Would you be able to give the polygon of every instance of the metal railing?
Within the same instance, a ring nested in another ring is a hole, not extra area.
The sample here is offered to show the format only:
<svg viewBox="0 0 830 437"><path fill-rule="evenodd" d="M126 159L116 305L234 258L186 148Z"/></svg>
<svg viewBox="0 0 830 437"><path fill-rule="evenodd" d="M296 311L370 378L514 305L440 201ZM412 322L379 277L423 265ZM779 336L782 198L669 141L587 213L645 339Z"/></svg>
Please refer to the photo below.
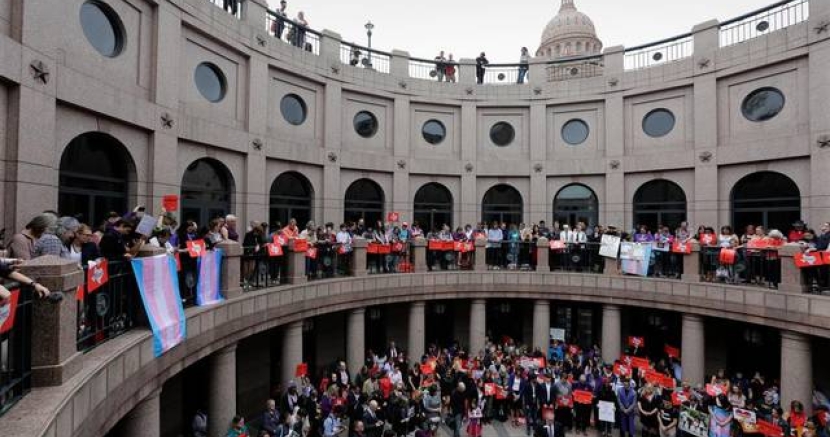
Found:
<svg viewBox="0 0 830 437"><path fill-rule="evenodd" d="M636 70L666 64L693 56L694 49L693 36L690 32L682 35L635 47L625 50L624 57L624 70Z"/></svg>
<svg viewBox="0 0 830 437"><path fill-rule="evenodd" d="M486 262L488 269L495 270L503 269L510 270L535 270L537 258L537 247L536 242L530 241L502 241L500 242L488 242L486 249Z"/></svg>
<svg viewBox="0 0 830 437"><path fill-rule="evenodd" d="M719 33L720 47L725 47L744 42L799 23L807 20L809 16L809 0L784 0L721 23Z"/></svg>
<svg viewBox="0 0 830 437"><path fill-rule="evenodd" d="M549 266L551 271L560 271L590 273L595 273L600 274L604 272L605 258L599 255L600 243L572 243L564 245L564 248L549 248Z"/></svg>
<svg viewBox="0 0 830 437"><path fill-rule="evenodd" d="M529 64L490 64L485 67L484 84L495 85L517 85L520 74L520 70L524 68L525 75L522 83L528 83Z"/></svg>
<svg viewBox="0 0 830 437"><path fill-rule="evenodd" d="M391 54L381 51L346 42L341 42L340 57L342 63L358 68L362 68L388 74L390 74Z"/></svg>
<svg viewBox="0 0 830 437"><path fill-rule="evenodd" d="M366 252L366 268L369 274L378 274L411 273L414 271L413 264L413 253L411 245L406 242L401 242L386 244L381 244L374 242L370 242L367 247Z"/></svg>
<svg viewBox="0 0 830 437"><path fill-rule="evenodd" d="M142 307L133 270L129 261L109 261L108 266L108 281L100 287L90 292L86 280L88 266L84 267L84 281L83 300L77 306L77 351L86 352L109 340L126 332L137 324L137 319L142 313Z"/></svg>
<svg viewBox="0 0 830 437"><path fill-rule="evenodd" d="M262 245L258 247L243 247L243 254L241 257L241 264L240 277L244 291L252 291L280 285L287 284L288 280L287 270L288 270L287 262L288 246L282 246L282 256L270 256L265 246Z"/></svg>
<svg viewBox="0 0 830 437"><path fill-rule="evenodd" d="M447 61L444 64L445 68L442 70L438 68L438 63L433 60L414 58L409 58L409 77L413 78L443 82L458 82L459 79L460 67L457 60Z"/></svg>
<svg viewBox="0 0 830 437"><path fill-rule="evenodd" d="M312 258L307 252L306 261L306 275L309 280L317 280L351 276L351 269L353 254L353 250L349 249L346 251L342 249L342 245L326 241L317 243L312 247L317 250Z"/></svg>
<svg viewBox="0 0 830 437"><path fill-rule="evenodd" d="M429 271L442 270L473 270L475 263L475 245L473 241L452 241L431 240L427 241L426 264Z"/></svg>
<svg viewBox="0 0 830 437"><path fill-rule="evenodd" d="M286 17L279 16L275 11L268 10L266 16L266 31L272 36L305 51L318 55L320 54L320 46L321 34L315 30L300 24Z"/></svg>
<svg viewBox="0 0 830 437"><path fill-rule="evenodd" d="M776 289L781 281L781 259L777 249L763 249L741 248L737 249L735 259L730 262L721 262L721 247L701 247L700 252L700 282L716 282L740 285L753 285L768 288Z"/></svg>
<svg viewBox="0 0 830 437"><path fill-rule="evenodd" d="M0 334L0 416L10 409L13 405L31 390L31 361L32 339L32 315L33 299L31 287L21 287L16 283L5 283L6 288L12 291L19 289L15 314L14 324L8 332Z"/></svg>
<svg viewBox="0 0 830 437"><path fill-rule="evenodd" d="M574 79L579 79L600 76L603 74L604 59L601 55L594 56L552 61L547 63L546 70L547 78L548 82L555 82Z"/></svg>

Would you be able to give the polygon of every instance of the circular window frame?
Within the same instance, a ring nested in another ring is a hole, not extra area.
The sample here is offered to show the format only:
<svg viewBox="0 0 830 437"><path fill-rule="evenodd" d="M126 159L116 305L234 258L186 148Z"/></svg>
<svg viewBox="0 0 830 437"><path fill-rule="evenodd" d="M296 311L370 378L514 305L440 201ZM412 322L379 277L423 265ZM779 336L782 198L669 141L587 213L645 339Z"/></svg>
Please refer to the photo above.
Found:
<svg viewBox="0 0 830 437"><path fill-rule="evenodd" d="M214 63L207 61L203 61L198 64L194 70L193 76L194 83L201 96L212 103L220 103L226 96L228 87L227 78L221 69ZM220 84L220 95L216 100L212 99L199 87L199 83L196 79L196 75L200 67L204 66L208 68L214 73L218 79Z"/></svg>
<svg viewBox="0 0 830 437"><path fill-rule="evenodd" d="M288 93L283 96L280 102L280 112L284 120L289 124L295 126L299 126L305 123L307 119L308 115L308 107L304 99L298 95L294 93ZM283 105L286 99L294 99L299 105L302 112L302 117L299 122L295 122L290 119L287 115Z"/></svg>
<svg viewBox="0 0 830 437"><path fill-rule="evenodd" d="M767 86L758 88L748 93L741 102L741 113L746 120L756 123L762 123L771 120L780 115L786 106L786 96L780 89L770 86ZM777 93L781 98L781 105L775 113L766 118L756 118L750 117L746 109L746 105L749 100L756 95L763 92L770 92Z"/></svg>
<svg viewBox="0 0 830 437"><path fill-rule="evenodd" d="M447 136L447 131L446 127L442 121L435 119L430 119L423 123L421 132L424 140L431 145L438 145L444 142ZM436 124L441 127L442 133L440 139L434 142L427 138L427 133L425 132L427 125L432 123Z"/></svg>
<svg viewBox="0 0 830 437"><path fill-rule="evenodd" d="M509 122L503 121L499 121L491 126L489 133L490 140L495 146L500 147L506 147L510 145L515 141L516 135L516 131L514 127ZM500 126L504 126L510 129L510 138L505 142L501 145L494 137L494 130Z"/></svg>
<svg viewBox="0 0 830 437"><path fill-rule="evenodd" d="M661 138L666 136L673 132L675 128L677 123L677 119L674 113L670 110L666 108L657 108L648 112L643 118L641 127L643 131L648 137L655 138ZM650 133L646 127L647 120L655 114L661 112L666 113L671 116L672 122L671 127L663 133L657 134Z"/></svg>
<svg viewBox="0 0 830 437"><path fill-rule="evenodd" d="M590 127L587 122L582 119L578 118L573 118L564 123L561 128L560 133L561 138L564 143L569 146L577 146L585 143L590 136ZM580 141L576 142L571 142L566 138L565 131L568 126L573 123L577 123L582 125L585 129L585 136Z"/></svg>
<svg viewBox="0 0 830 437"><path fill-rule="evenodd" d="M379 123L377 116L373 113L366 110L362 110L357 112L353 118L353 127L355 131L360 137L368 139L374 137L378 132L380 128ZM374 127L371 132L366 134L361 133L358 127L358 122L357 118L362 114L365 114L369 116L373 122Z"/></svg>
<svg viewBox="0 0 830 437"><path fill-rule="evenodd" d="M108 4L99 0L86 0L81 5L78 11L78 17L82 32L89 45L98 53L103 56L109 58L115 58L122 54L127 45L127 33L122 20L117 12ZM108 22L112 30L115 41L114 47L111 53L104 53L94 44L83 24L82 15L83 8L87 5L96 7L102 14Z"/></svg>

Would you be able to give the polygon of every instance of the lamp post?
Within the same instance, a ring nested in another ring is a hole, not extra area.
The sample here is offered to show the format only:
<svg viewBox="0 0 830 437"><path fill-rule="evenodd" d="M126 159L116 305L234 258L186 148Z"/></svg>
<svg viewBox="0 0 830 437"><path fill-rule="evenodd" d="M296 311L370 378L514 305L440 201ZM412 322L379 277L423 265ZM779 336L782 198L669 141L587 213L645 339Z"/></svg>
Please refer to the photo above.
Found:
<svg viewBox="0 0 830 437"><path fill-rule="evenodd" d="M364 25L367 31L368 43L368 50L369 48L367 59L367 63L366 68L372 68L372 63L371 58L372 54L371 49L371 44L372 32L374 28L374 24L369 21Z"/></svg>

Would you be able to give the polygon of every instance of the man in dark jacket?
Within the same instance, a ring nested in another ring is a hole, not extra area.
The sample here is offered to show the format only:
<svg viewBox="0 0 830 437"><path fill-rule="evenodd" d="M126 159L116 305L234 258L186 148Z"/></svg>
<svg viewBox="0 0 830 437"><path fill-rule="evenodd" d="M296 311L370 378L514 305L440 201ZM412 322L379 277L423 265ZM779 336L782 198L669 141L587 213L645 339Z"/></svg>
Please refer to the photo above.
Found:
<svg viewBox="0 0 830 437"><path fill-rule="evenodd" d="M270 436L275 436L279 427L280 423L280 416L276 408L276 403L273 399L269 399L266 404L266 409L263 414L262 419L262 429L267 430Z"/></svg>
<svg viewBox="0 0 830 437"><path fill-rule="evenodd" d="M126 259L133 257L128 251L127 244L127 238L133 231L133 224L126 220L121 219L115 223L114 227L106 231L99 244L100 252L101 256L111 261Z"/></svg>

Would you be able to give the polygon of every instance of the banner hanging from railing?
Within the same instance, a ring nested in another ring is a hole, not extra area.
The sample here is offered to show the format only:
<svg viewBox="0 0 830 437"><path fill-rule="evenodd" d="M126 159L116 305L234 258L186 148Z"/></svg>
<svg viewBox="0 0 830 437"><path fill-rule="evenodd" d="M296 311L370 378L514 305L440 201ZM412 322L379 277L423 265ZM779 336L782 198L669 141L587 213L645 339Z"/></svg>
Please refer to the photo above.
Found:
<svg viewBox="0 0 830 437"><path fill-rule="evenodd" d="M13 328L15 321L16 310L20 292L17 288L13 290L10 290L11 295L7 301L0 305L0 334L3 334L9 331Z"/></svg>
<svg viewBox="0 0 830 437"><path fill-rule="evenodd" d="M204 256L198 258L198 270L199 274L197 287L196 302L197 306L204 306L222 302L224 299L221 293L221 265L223 254L222 249L217 249L206 252Z"/></svg>
<svg viewBox="0 0 830 437"><path fill-rule="evenodd" d="M154 337L154 354L156 358L160 356L186 339L186 320L179 290L178 278L174 259L165 254L151 257L133 259L131 262L137 284Z"/></svg>

